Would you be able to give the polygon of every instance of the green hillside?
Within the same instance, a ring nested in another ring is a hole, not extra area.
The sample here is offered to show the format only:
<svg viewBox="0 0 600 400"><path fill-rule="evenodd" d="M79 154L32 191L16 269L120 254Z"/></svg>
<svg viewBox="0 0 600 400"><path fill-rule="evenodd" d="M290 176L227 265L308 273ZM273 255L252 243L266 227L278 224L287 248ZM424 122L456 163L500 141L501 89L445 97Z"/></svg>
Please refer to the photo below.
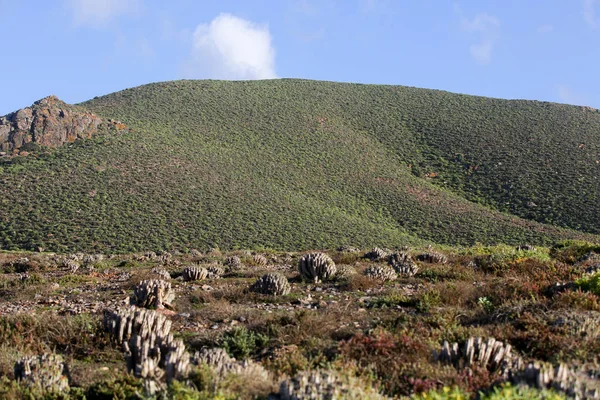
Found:
<svg viewBox="0 0 600 400"><path fill-rule="evenodd" d="M598 240L595 236L541 224L489 209L495 208L515 215L599 234L599 206L594 197L599 193L597 158L600 154L600 113L582 108L533 102L495 100L406 87L346 84L293 80L247 82L181 81L146 85L91 100L80 105L104 117L119 119L133 129L129 134L100 136L68 145L37 157L17 158L1 166L0 247L117 252L164 249L267 247L283 249L333 248L341 244L360 246L397 246L426 240L449 244L548 242L568 238Z"/></svg>

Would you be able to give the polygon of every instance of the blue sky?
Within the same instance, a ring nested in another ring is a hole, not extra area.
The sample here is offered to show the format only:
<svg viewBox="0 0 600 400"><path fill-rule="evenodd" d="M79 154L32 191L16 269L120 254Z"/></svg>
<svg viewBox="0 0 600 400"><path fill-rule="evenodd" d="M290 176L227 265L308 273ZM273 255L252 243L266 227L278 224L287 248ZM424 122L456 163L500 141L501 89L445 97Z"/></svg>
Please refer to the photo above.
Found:
<svg viewBox="0 0 600 400"><path fill-rule="evenodd" d="M597 75L600 62L600 0L286 0L169 0L0 0L0 35L3 39L3 55L0 67L3 94L0 98L0 115L23 107L51 93L72 104L100 95L151 82L180 79L257 79L286 77L369 83L398 84L495 97L534 99L600 107L600 80Z"/></svg>

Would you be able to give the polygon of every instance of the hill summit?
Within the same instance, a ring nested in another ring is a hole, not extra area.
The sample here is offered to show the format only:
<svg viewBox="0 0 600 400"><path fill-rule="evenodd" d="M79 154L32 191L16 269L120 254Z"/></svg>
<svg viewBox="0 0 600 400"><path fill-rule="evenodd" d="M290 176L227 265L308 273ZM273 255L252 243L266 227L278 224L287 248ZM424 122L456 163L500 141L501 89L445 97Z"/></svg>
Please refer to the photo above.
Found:
<svg viewBox="0 0 600 400"><path fill-rule="evenodd" d="M131 128L128 135L95 134L34 158L13 157L0 163L0 248L121 252L219 247L224 248L268 248L296 250L336 247L340 245L399 247L408 244L428 242L466 245L476 243L547 243L565 239L598 240L599 225L600 112L587 108L532 101L510 101L398 86L352 84L285 79L265 81L179 81L151 84L100 97L73 107L108 121L119 120Z"/></svg>

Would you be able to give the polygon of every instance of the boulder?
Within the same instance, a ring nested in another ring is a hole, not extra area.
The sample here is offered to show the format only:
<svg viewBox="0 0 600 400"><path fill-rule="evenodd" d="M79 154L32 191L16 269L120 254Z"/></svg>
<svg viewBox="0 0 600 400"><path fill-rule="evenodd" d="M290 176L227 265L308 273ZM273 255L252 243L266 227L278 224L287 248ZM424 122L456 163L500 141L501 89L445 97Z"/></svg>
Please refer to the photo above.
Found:
<svg viewBox="0 0 600 400"><path fill-rule="evenodd" d="M30 143L53 148L80 139L89 138L103 128L113 129L119 131L128 128L118 121L106 121L90 112L64 103L55 96L49 96L34 103L31 107L27 107L0 118L0 150L8 152L18 150L26 144Z"/></svg>

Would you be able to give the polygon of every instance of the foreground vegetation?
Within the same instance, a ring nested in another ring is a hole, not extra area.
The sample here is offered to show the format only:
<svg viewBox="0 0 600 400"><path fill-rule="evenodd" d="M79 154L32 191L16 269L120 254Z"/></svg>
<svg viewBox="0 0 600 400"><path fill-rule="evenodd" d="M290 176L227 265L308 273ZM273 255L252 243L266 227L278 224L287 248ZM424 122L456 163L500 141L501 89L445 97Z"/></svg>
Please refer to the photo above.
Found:
<svg viewBox="0 0 600 400"><path fill-rule="evenodd" d="M325 374L333 381L321 395L339 389L342 398L489 399L558 399L570 397L555 381L544 388L517 382L519 366L459 358L451 362L439 356L445 342L463 345L471 338L494 338L503 346L513 346L510 359L566 366L588 384L598 388L600 341L600 301L598 287L600 264L600 245L583 242L560 242L551 247L507 246L452 248L414 248L398 250L360 250L347 247L318 256L296 253L235 251L223 253L218 250L173 254L133 254L107 257L40 253L0 253L0 398L137 399L147 397L185 399L284 398L288 386L311 374ZM149 395L147 381L165 379L125 367L132 358L105 327L110 312L128 307L131 302L136 311L146 306L172 323L171 331L192 359L188 372ZM50 391L24 378L15 381L14 363L24 355L54 353L65 359L68 388L60 393ZM163 296L164 304L141 301L140 282L150 279L165 281L174 297ZM237 359L227 371L193 354L219 348ZM266 273L290 284L277 295L254 282ZM312 262L322 262L315 276L323 281L306 281ZM372 271L392 271L385 276Z"/></svg>
<svg viewBox="0 0 600 400"><path fill-rule="evenodd" d="M51 152L0 160L0 248L14 250L78 251L116 253L216 247L291 250L335 247L339 242L360 246L436 243L459 245L506 243L548 244L561 239L597 240L597 236L556 228L561 226L596 234L600 232L596 216L600 214L598 168L600 113L589 109L538 102L512 102L395 86L360 85L292 80L249 82L181 81L147 85L91 100L80 106L101 116L122 121L133 130L126 135L106 135L68 145Z"/></svg>

